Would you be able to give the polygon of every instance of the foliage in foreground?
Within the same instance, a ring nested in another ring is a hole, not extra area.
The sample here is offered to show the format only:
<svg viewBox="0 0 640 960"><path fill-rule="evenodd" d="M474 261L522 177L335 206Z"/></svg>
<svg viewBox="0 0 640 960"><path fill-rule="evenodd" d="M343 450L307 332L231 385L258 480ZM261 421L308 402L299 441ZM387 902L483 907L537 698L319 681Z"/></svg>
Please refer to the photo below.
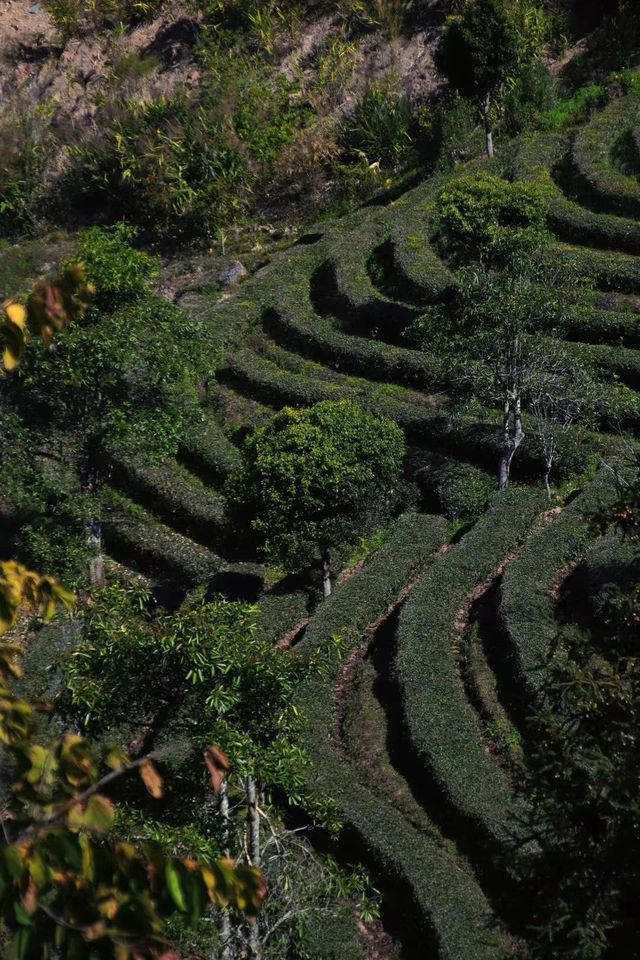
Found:
<svg viewBox="0 0 640 960"><path fill-rule="evenodd" d="M640 487L637 477L630 482L623 481L617 505L591 521L606 529L611 523L622 535L631 551L631 563L589 600L593 613L588 627L571 624L560 631L547 668L543 706L531 725L537 748L532 756L528 786L536 809L535 828L541 851L532 882L539 898L534 936L534 956L543 960L599 960L616 957L637 957L639 935L637 903L638 865L640 861L640 658L638 651L640 616ZM585 615L583 596L572 598Z"/></svg>
<svg viewBox="0 0 640 960"><path fill-rule="evenodd" d="M37 707L15 695L10 682L21 674L18 662L19 647L3 641L0 650L0 739L12 768L10 796L2 823L6 841L0 852L0 908L9 940L8 956L20 960L63 956L78 958L157 958L175 955L164 935L164 921L178 911L196 922L209 904L230 905L254 915L266 895L260 871L225 859L207 864L165 855L158 847L148 843L139 849L126 842L109 842L107 838L117 811L108 794L108 784L135 768L152 797L162 797L163 781L149 755L133 762L117 747L99 752L80 736L70 732L44 744L37 719ZM73 600L51 577L42 578L12 563L2 565L0 583L3 631L14 622L22 603L32 603L44 615L51 618L59 603L69 607ZM204 752L217 790L227 765L226 757L213 747Z"/></svg>

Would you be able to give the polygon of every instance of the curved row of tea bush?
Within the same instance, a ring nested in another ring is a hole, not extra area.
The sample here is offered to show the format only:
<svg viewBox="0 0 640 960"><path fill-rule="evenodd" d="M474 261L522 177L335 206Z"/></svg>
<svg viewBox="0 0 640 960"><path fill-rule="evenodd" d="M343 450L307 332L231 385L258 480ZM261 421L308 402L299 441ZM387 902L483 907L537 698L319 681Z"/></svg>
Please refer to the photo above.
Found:
<svg viewBox="0 0 640 960"><path fill-rule="evenodd" d="M383 380L432 390L437 389L442 377L442 366L439 360L426 353L344 333L333 326L330 321L315 314L304 298L303 283L299 286L292 283L287 288L288 297L279 297L277 306L270 307L263 315L264 328L277 342L311 359L330 365L335 369L376 380Z"/></svg>
<svg viewBox="0 0 640 960"><path fill-rule="evenodd" d="M120 489L150 511L170 527L208 546L226 536L223 498L175 461L165 461L160 464L146 463L134 454L110 451L107 468L110 484Z"/></svg>
<svg viewBox="0 0 640 960"><path fill-rule="evenodd" d="M383 792L383 785L363 784L354 765L342 758L332 742L335 723L335 692L345 661L363 642L363 631L392 605L413 573L429 562L446 535L446 526L440 518L408 513L398 520L391 536L358 573L336 590L334 596L320 606L296 652L315 664L298 693L298 703L306 719L306 741L312 759L307 788L321 799L330 799L341 822L343 838L367 864L375 868L404 904L407 922L440 960L496 960L500 956L501 940L490 931L491 907L474 877L451 849L410 825Z"/></svg>
<svg viewBox="0 0 640 960"><path fill-rule="evenodd" d="M549 327L565 340L583 342L587 344L605 344L628 347L640 347L640 312L604 309L576 305L567 308L560 318L552 318L549 323Z"/></svg>
<svg viewBox="0 0 640 960"><path fill-rule="evenodd" d="M456 284L454 276L440 258L429 242L427 224L419 223L420 229L416 230L416 220L406 212L390 231L389 242L393 269L396 275L395 284L399 294L404 299L421 306L447 299L453 294Z"/></svg>
<svg viewBox="0 0 640 960"><path fill-rule="evenodd" d="M573 160L577 176L589 200L603 209L636 217L640 216L640 182L616 169L612 157L612 149L622 136L631 129L637 119L640 103L636 96L630 95L610 103L604 110L595 115L577 134L573 147Z"/></svg>
<svg viewBox="0 0 640 960"><path fill-rule="evenodd" d="M326 258L312 273L309 283L310 299L320 316L334 315L344 326L366 334L374 334L375 330L390 337L397 337L404 327L417 315L415 310L390 298L374 287L367 269L367 262L371 252L380 241L381 225L378 218L371 218L363 223L357 233L342 231L334 233L331 238L331 245Z"/></svg>
<svg viewBox="0 0 640 960"><path fill-rule="evenodd" d="M237 448L226 436L217 420L210 414L203 414L203 422L193 423L186 437L183 437L178 457L207 483L222 484L237 467L240 460L240 454Z"/></svg>
<svg viewBox="0 0 640 960"><path fill-rule="evenodd" d="M319 368L317 377L311 373L293 373L269 359L246 350L239 349L228 356L218 373L220 380L240 393L274 407L288 405L296 407L309 406L322 400L351 398L373 412L382 410L404 430L408 443L427 446L442 453L456 457L462 451L466 460L490 471L496 469L499 442L493 419L489 414L485 422L454 411L436 409L419 401L421 396L402 395L399 388L395 391L367 381L346 377L332 381L322 378L323 368ZM533 435L531 441L519 451L513 467L514 477L542 477L543 462L540 448ZM585 451L577 446L559 465L564 474L584 466Z"/></svg>
<svg viewBox="0 0 640 960"><path fill-rule="evenodd" d="M221 559L203 546L177 533L155 519L151 514L119 492L106 486L101 492L102 525L106 549L115 557L155 579L174 581L180 587L192 586L208 578L218 571L222 564Z"/></svg>
<svg viewBox="0 0 640 960"><path fill-rule="evenodd" d="M615 491L609 471L603 470L587 488L563 510L561 515L532 535L520 556L510 564L503 578L499 614L511 646L511 672L527 698L533 697L541 682L546 658L557 629L554 611L553 589L563 571L580 558L597 534L589 525L588 518L599 506L610 502Z"/></svg>
<svg viewBox="0 0 640 960"><path fill-rule="evenodd" d="M555 244L547 256L550 264L555 267L561 266L566 272L568 279L592 281L600 290L628 293L640 293L640 258L627 254L567 244Z"/></svg>
<svg viewBox="0 0 640 960"><path fill-rule="evenodd" d="M560 239L566 242L620 251L632 254L640 254L640 225L635 220L611 214L594 212L564 194L554 179L553 169L564 163L569 146L568 138L559 134L555 136L537 132L523 136L519 142L517 154L513 162L511 172L514 178L535 183L545 191L549 197L547 218L550 229Z"/></svg>
<svg viewBox="0 0 640 960"><path fill-rule="evenodd" d="M541 491L514 487L495 496L488 511L450 553L440 559L420 582L407 602L399 620L396 671L401 690L407 736L413 752L417 771L431 781L458 819L459 829L474 846L487 844L496 853L500 852L513 833L512 817L518 806L505 774L489 753L482 736L478 717L468 699L459 669L457 646L460 642L458 617L468 596L488 579L529 534L544 505Z"/></svg>

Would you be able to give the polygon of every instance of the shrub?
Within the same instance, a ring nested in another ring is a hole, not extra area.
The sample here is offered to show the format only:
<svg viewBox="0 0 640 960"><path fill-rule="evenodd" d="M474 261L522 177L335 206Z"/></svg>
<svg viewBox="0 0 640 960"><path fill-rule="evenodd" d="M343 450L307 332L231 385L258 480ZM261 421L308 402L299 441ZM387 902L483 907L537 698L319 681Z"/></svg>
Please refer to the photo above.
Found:
<svg viewBox="0 0 640 960"><path fill-rule="evenodd" d="M457 164L465 161L477 152L478 148L474 138L479 132L477 110L471 102L457 94L453 93L438 103L435 107L431 116L431 123L427 126L423 124L423 134L417 144L422 158L429 164L435 166L436 171L448 171Z"/></svg>
<svg viewBox="0 0 640 960"><path fill-rule="evenodd" d="M513 176L517 179L537 184L549 194L548 221L549 227L561 240L631 253L640 253L640 227L635 220L609 214L593 212L563 195L551 176L551 169L565 161L568 142L564 136L557 135L551 138L546 134L533 133L521 138L517 155L513 164Z"/></svg>
<svg viewBox="0 0 640 960"><path fill-rule="evenodd" d="M166 461L157 465L145 463L143 454L133 452L123 453L112 449L108 455L107 466L110 483L118 487L163 520L171 527L188 536L209 546L224 539L226 533L223 500L187 471L172 461Z"/></svg>
<svg viewBox="0 0 640 960"><path fill-rule="evenodd" d="M229 222L240 214L284 150L305 126L309 112L293 86L280 76L276 79L250 57L225 58L224 63L214 62L206 84L201 89L196 103L195 96L117 102L101 115L102 129L94 129L80 144L70 149L70 164L55 186L58 206L81 221L106 215L111 220L128 220L162 240L181 238L210 241L221 224Z"/></svg>
<svg viewBox="0 0 640 960"><path fill-rule="evenodd" d="M6 111L0 120L0 236L14 238L36 226L41 215L42 177L48 157L53 149L55 140L48 117L38 115L31 107L24 105L17 112Z"/></svg>
<svg viewBox="0 0 640 960"><path fill-rule="evenodd" d="M221 563L220 559L204 547L177 533L158 521L146 511L118 492L105 486L101 492L102 522L105 544L110 553L125 564L134 566L153 578L171 581L182 590L207 579L220 569Z"/></svg>
<svg viewBox="0 0 640 960"><path fill-rule="evenodd" d="M598 84L592 84L587 86L583 86L570 97L559 101L557 105L543 113L537 120L537 126L546 131L552 131L583 123L590 118L594 111L606 104L607 96L606 88Z"/></svg>
<svg viewBox="0 0 640 960"><path fill-rule="evenodd" d="M228 131L221 117L181 100L160 99L139 104L121 104L110 124L71 150L71 166L57 186L62 203L71 203L72 212L84 218L92 217L105 210L113 220L126 219L163 238L212 236L220 217L230 217L240 206L248 173L246 161L230 142Z"/></svg>
<svg viewBox="0 0 640 960"><path fill-rule="evenodd" d="M556 92L552 76L546 65L537 60L524 65L507 89L503 105L503 120L507 133L511 136L515 136L525 129L530 128L541 115L551 110L556 98Z"/></svg>
<svg viewBox="0 0 640 960"><path fill-rule="evenodd" d="M478 517L483 513L491 496L495 490L497 480L486 473L464 463L448 460L434 470L433 485L443 513L451 519L469 519Z"/></svg>
<svg viewBox="0 0 640 960"><path fill-rule="evenodd" d="M72 37L81 25L91 24L95 26L102 24L135 23L153 16L161 6L163 0L91 0L90 4L82 0L44 0L54 22L64 37Z"/></svg>
<svg viewBox="0 0 640 960"><path fill-rule="evenodd" d="M334 236L329 257L314 270L310 283L310 295L317 312L324 316L329 313L341 321L345 328L365 332L381 339L393 336L415 314L411 308L397 303L387 297L383 288L367 268L370 264L368 258L371 250L382 237L384 227L379 218L373 216L363 223L356 236L352 233Z"/></svg>
<svg viewBox="0 0 640 960"><path fill-rule="evenodd" d="M616 139L632 126L638 115L639 105L637 97L630 96L614 101L579 132L574 142L573 159L580 183L590 200L604 210L636 217L640 214L640 184L637 180L622 173L614 167L611 154L612 145Z"/></svg>
<svg viewBox="0 0 640 960"><path fill-rule="evenodd" d="M608 471L603 471L556 519L533 535L521 555L510 564L503 578L500 617L508 636L511 652L510 672L518 681L520 690L528 701L535 697L544 680L544 666L557 630L553 590L558 584L558 577L582 556L587 546L594 539L594 532L584 520L585 514L593 511L602 504L611 501L615 490Z"/></svg>
<svg viewBox="0 0 640 960"><path fill-rule="evenodd" d="M105 311L111 311L124 304L141 298L149 290L149 281L158 275L158 261L146 253L133 249L131 242L136 238L136 231L124 224L116 224L110 228L94 227L81 234L78 246L78 256L86 264L88 279L95 285L97 292L96 306Z"/></svg>
<svg viewBox="0 0 640 960"><path fill-rule="evenodd" d="M223 483L239 465L240 457L239 451L224 434L222 428L212 415L208 415L201 421L195 421L188 425L181 440L178 456L192 470L207 482Z"/></svg>
<svg viewBox="0 0 640 960"><path fill-rule="evenodd" d="M481 172L462 176L453 180L442 189L437 202L437 216L440 239L445 249L459 257L481 258L506 247L513 251L516 246L530 246L529 237L542 234L546 218L547 197L544 190L533 184L518 182L511 184L489 173Z"/></svg>
<svg viewBox="0 0 640 960"><path fill-rule="evenodd" d="M364 154L370 162L379 162L385 167L395 170L408 163L414 153L414 148L410 133L412 117L411 107L407 97L394 86L393 82L384 81L371 84L356 104L352 114L342 122L340 136L345 149L354 153Z"/></svg>
<svg viewBox="0 0 640 960"><path fill-rule="evenodd" d="M393 507L397 498L404 450L404 438L398 427L388 419L375 417L346 400L337 403L325 402L303 411L286 408L276 415L269 427L259 430L244 443L242 468L230 481L228 491L232 509L245 525L248 519L263 544L266 555L292 570L296 570L343 541L352 541L360 530L366 530Z"/></svg>
<svg viewBox="0 0 640 960"><path fill-rule="evenodd" d="M637 292L640 288L640 262L637 257L613 251L604 251L566 244L554 244L544 256L553 268L566 271L566 277L576 282L588 280L593 283L598 289L630 293Z"/></svg>

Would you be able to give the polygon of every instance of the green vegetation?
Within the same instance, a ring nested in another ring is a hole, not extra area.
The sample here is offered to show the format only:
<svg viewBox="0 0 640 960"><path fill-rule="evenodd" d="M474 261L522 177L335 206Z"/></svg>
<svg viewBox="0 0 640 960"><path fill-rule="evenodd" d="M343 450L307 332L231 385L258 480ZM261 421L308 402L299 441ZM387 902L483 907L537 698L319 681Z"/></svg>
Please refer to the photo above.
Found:
<svg viewBox="0 0 640 960"><path fill-rule="evenodd" d="M634 884L638 827L634 652L637 636L637 440L640 380L640 130L637 31L630 2L471 0L434 6L384 0L341 0L340 4L209 0L184 7L67 0L28 12L34 35L11 8L0 15L14 40L0 40L0 272L0 615L4 735L17 766L6 770L0 800L14 814L0 858L0 953L35 960L60 952L95 958L213 956L226 960L346 960L426 953L435 960L615 960L638 955ZM102 758L126 757L145 776L101 781ZM61 846L49 846L51 802L60 818ZM83 773L72 784L63 754L70 748ZM37 731L29 725L35 703L47 707ZM10 677L19 647L26 673Z"/></svg>
<svg viewBox="0 0 640 960"><path fill-rule="evenodd" d="M517 68L519 54L518 43L518 34L507 5L503 0L473 0L464 7L460 16L449 21L443 33L437 53L436 65L445 76L455 91L475 101L482 115L485 129L487 156L493 158L492 102L503 83Z"/></svg>
<svg viewBox="0 0 640 960"><path fill-rule="evenodd" d="M541 853L534 876L538 910L536 919L544 931L535 948L535 957L603 957L636 950L637 919L629 898L637 853L637 706L638 519L638 486L635 471L629 484L625 483L611 504L588 511L589 522L607 528L612 522L622 535L612 555L596 557L594 566L584 563L590 611L562 626L549 656L542 687L543 703L531 726L535 741L528 784L536 803L535 832L541 843ZM614 582L609 579L608 561L618 566ZM617 877L615 886L601 883L603 874ZM556 894L549 898L549 884L556 884ZM577 590L580 577L573 575ZM589 789L594 782L600 789Z"/></svg>
<svg viewBox="0 0 640 960"><path fill-rule="evenodd" d="M404 449L402 433L393 422L370 415L347 402L323 402L304 412L285 407L272 421L269 427L257 431L245 442L243 466L228 484L232 512L239 518L251 521L252 528L261 540L266 556L292 570L328 554L333 545L353 539L357 530L370 530L392 510L397 497ZM325 573L325 590L330 589L328 569Z"/></svg>

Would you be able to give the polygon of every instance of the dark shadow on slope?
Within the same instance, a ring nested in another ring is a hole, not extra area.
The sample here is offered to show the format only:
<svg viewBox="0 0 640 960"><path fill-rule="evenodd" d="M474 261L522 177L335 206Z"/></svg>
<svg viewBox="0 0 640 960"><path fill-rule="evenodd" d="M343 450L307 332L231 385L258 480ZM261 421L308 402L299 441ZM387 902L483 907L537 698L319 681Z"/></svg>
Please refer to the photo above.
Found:
<svg viewBox="0 0 640 960"><path fill-rule="evenodd" d="M419 315L414 309L403 304L380 300L371 297L363 303L357 305L351 302L346 294L340 290L335 265L330 261L326 261L315 270L310 280L310 298L315 311L322 317L335 317L346 331L362 336L373 337L395 345L401 343L404 328Z"/></svg>
<svg viewBox="0 0 640 960"><path fill-rule="evenodd" d="M372 657L377 676L375 694L384 710L387 726L387 748L389 757L395 769L408 785L414 799L447 839L455 843L461 855L471 863L481 885L499 917L505 920L512 931L522 935L525 929L528 915L527 900L524 891L515 889L513 880L508 874L502 851L492 850L476 824L468 821L451 807L443 793L434 780L426 775L422 766L417 774L418 765L410 747L402 707L402 694L395 679L394 666L397 644L396 633L399 611L377 633L372 650Z"/></svg>

